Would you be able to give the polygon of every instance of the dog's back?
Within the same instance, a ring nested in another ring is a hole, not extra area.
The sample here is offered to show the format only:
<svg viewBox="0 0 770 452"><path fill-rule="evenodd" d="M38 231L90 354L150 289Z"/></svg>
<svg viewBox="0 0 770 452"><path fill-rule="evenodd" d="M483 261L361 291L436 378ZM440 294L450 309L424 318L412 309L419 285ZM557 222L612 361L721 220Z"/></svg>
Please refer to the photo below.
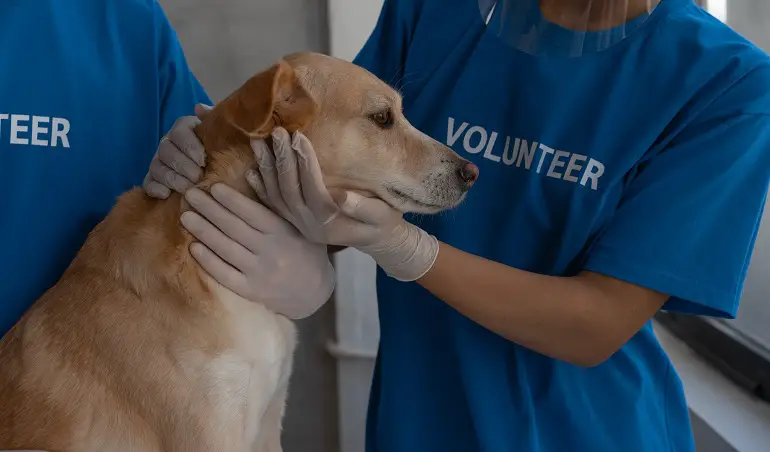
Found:
<svg viewBox="0 0 770 452"><path fill-rule="evenodd" d="M76 258L57 284L44 294L17 325L0 342L0 390L3 400L0 410L0 446L8 448L40 448L50 450L96 450L123 443L128 450L169 450L158 436L157 425L175 423L174 416L187 416L195 412L179 405L182 400L195 401L194 394L168 394L174 391L189 392L193 389L179 372L172 340L190 344L215 340L207 329L212 320L189 300L181 299L169 276L185 268L180 256L169 255L170 243L183 237L165 237L159 224L175 206L149 200L140 193L132 192L123 196L111 213L91 234ZM203 343L198 348L215 350L215 344ZM197 278L178 275L193 285ZM205 422L188 431L201 432Z"/></svg>
<svg viewBox="0 0 770 452"><path fill-rule="evenodd" d="M254 384L252 390L269 395L259 408L264 411L281 378L274 366L290 358L294 334L292 323L256 304L241 299L224 289L212 294L211 287L184 250L190 242L177 225L182 203L178 200L154 201L137 190L124 194L108 217L90 234L88 240L59 282L42 296L15 327L0 342L0 395L0 445L4 448L36 448L52 451L140 450L147 451L244 450L243 430L258 429L259 419L247 412L249 378L265 380Z"/></svg>

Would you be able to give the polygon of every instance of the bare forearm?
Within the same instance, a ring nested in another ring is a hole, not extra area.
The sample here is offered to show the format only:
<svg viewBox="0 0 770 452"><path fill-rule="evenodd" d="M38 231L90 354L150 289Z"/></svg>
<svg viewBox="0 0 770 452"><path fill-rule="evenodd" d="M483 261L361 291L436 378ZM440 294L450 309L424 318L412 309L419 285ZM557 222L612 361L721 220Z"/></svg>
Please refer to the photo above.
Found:
<svg viewBox="0 0 770 452"><path fill-rule="evenodd" d="M523 271L468 254L442 243L434 267L418 282L436 296L471 319L494 332L512 341L543 354L580 365L589 366L602 362L630 338L665 301L665 296L635 286L634 299L640 295L652 301L638 304L641 311L628 316L629 309L635 309L616 299L618 291L614 289L629 284L596 274L585 274L574 277L551 277Z"/></svg>

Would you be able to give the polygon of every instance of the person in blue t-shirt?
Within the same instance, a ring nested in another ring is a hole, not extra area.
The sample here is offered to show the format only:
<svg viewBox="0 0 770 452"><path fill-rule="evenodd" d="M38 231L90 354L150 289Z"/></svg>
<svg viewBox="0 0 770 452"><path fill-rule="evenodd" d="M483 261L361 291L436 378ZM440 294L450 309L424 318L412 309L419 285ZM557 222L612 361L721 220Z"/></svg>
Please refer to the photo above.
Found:
<svg viewBox="0 0 770 452"><path fill-rule="evenodd" d="M4 42L0 74L0 159L6 184L0 216L0 336L10 330L32 303L57 281L83 243L89 231L104 217L121 193L141 183L152 161L151 171L144 180L144 188L154 197L167 198L170 188L183 190L187 177L198 178L204 162L191 128L197 121L193 114L196 105L212 103L190 70L173 29L156 0L10 0L0 7L0 42ZM323 293L332 291L334 277L324 247L310 246L293 233L275 235L271 247L258 248L262 256L300 257L290 264L300 270L305 267L322 276L310 295L300 294L303 300L325 300ZM287 294L295 286L294 281L262 280L255 277L253 281ZM251 275L262 275L261 262L253 262ZM282 250L300 248L304 253L286 253Z"/></svg>
<svg viewBox="0 0 770 452"><path fill-rule="evenodd" d="M412 124L445 143L480 167L480 177L464 203L451 214L422 217L414 224L381 201L348 193L338 206L322 184L312 145L277 128L272 153L261 143L254 144L263 165L248 177L262 201L308 236L333 245L354 245L379 262L378 293L381 339L368 412L367 450L371 452L439 452L692 451L694 447L681 381L654 334L650 319L661 309L733 319L763 210L770 173L770 57L688 0L385 0L378 24L355 61L401 91L405 115ZM215 185L212 198L195 189L186 194L200 214L186 214L185 223L211 251L230 258L234 268L209 254L204 267L218 267L223 284L234 277L247 235L212 240L213 222L229 231L241 220L217 204L233 205L238 196ZM252 226L275 218L262 210L250 218Z"/></svg>
<svg viewBox="0 0 770 452"><path fill-rule="evenodd" d="M161 137L172 128L177 118L192 114L197 103L211 103L205 92L190 71L175 34L159 5L153 0L104 1L100 0L26 0L5 2L0 10L0 42L4 42L0 76L0 154L7 186L0 215L0 276L0 336L6 333L36 299L59 279L90 231L106 214L119 194L142 182Z"/></svg>

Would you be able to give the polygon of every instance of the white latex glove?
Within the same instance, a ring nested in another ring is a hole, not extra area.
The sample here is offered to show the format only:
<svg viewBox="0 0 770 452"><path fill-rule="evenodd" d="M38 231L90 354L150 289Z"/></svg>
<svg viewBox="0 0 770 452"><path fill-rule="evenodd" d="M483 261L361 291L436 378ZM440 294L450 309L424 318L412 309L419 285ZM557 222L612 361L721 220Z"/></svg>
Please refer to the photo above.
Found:
<svg viewBox="0 0 770 452"><path fill-rule="evenodd" d="M263 140L254 142L253 147L258 164L258 171L247 172L247 179L261 201L290 222L310 240L320 243L353 247L371 256L388 275L400 281L413 281L422 277L434 264L438 251L438 242L436 238L403 219L402 214L383 201L375 198L367 198L352 192L342 193L334 199L323 183L320 167L314 150L308 139L299 132L290 137L286 130L277 127L272 134L273 152Z"/></svg>
<svg viewBox="0 0 770 452"><path fill-rule="evenodd" d="M192 243L189 251L205 271L221 284L246 299L263 303L267 308L293 319L305 318L317 311L331 296L335 286L335 272L329 259L326 246L308 241L296 228L270 210L220 182L211 187L211 196L196 187L186 191L185 198L197 212L187 211L181 217L182 225L202 243Z"/></svg>
<svg viewBox="0 0 770 452"><path fill-rule="evenodd" d="M194 128L212 107L200 104L195 109L196 116L180 117L175 123L167 135L162 138L143 183L143 189L150 196L161 199L167 199L172 190L183 193L199 181L202 175L202 168L205 164L205 151L202 144L194 133Z"/></svg>

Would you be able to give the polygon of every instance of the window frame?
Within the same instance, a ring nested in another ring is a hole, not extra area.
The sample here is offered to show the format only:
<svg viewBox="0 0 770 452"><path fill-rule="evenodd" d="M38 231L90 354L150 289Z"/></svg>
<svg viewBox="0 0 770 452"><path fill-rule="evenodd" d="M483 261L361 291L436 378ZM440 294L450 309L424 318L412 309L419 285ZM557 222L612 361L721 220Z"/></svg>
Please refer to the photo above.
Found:
<svg viewBox="0 0 770 452"><path fill-rule="evenodd" d="M654 316L657 322L685 343L695 352L740 387L764 401L770 403L770 351L751 337L728 325L727 321L665 311L660 311Z"/></svg>

